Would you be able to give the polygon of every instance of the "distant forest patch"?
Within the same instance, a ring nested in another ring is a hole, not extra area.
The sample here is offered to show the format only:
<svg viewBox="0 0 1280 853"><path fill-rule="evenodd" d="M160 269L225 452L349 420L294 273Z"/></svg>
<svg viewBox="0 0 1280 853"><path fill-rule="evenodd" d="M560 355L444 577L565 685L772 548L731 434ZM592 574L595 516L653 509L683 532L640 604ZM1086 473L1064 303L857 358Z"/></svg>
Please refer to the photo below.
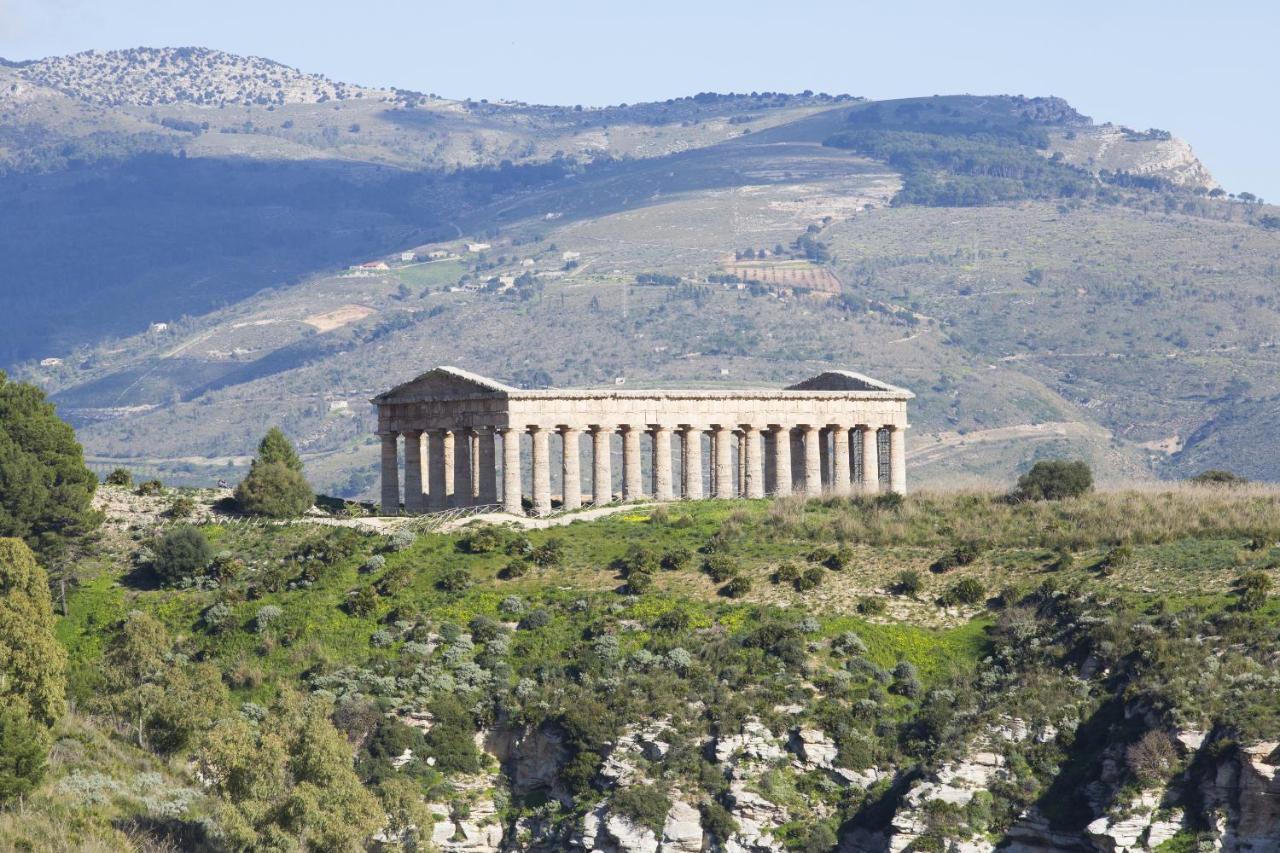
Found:
<svg viewBox="0 0 1280 853"><path fill-rule="evenodd" d="M905 183L893 203L933 206L976 206L1008 200L1081 197L1092 193L1095 179L1088 172L1042 153L1050 145L1046 124L1071 125L1088 121L1073 112L1043 115L1047 122L1026 109L1028 101L1009 98L979 99L940 98L874 105L849 112L849 128L824 140L826 146L851 150L886 162L902 173Z"/></svg>

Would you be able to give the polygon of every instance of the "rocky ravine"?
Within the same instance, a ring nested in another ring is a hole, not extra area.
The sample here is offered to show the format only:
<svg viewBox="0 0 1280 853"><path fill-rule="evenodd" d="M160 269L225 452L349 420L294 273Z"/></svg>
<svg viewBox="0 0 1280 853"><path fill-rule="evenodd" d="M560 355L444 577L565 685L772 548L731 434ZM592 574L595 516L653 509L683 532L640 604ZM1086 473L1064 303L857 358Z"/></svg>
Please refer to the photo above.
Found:
<svg viewBox="0 0 1280 853"><path fill-rule="evenodd" d="M858 771L833 766L837 748L823 732L802 726L778 735L756 720L748 720L740 733L711 739L702 746L729 780L728 809L739 829L721 842L703 830L698 800L685 791L667 790L672 805L659 834L612 810L607 794L570 827L547 817L574 805L558 787L557 774L569 755L556 731L491 730L477 737L502 766L503 772L462 781L458 788L467 806L431 804L436 818L430 840L443 853L534 853L573 850L595 853L694 853L714 849L732 853L762 853L787 849L778 838L783 825L799 817L761 793L761 776L769 769L787 765L797 773L820 774L837 785L869 789L893 778L893 772L874 768ZM1003 837L961 836L947 839L951 853L987 853L998 850L1020 853L1121 853L1154 850L1183 830L1199 830L1215 850L1239 853L1280 849L1280 744L1265 742L1233 750L1202 732L1180 731L1175 739L1190 769L1166 788L1131 791L1118 786L1123 748L1112 747L1102 762L1101 777L1089 786L1090 800L1099 816L1079 832L1055 831L1036 809L1029 810ZM942 806L965 806L993 784L1009 778L1004 749L1031 739L1042 743L1059 735L1051 725L1032 732L1020 719L1008 719L973 741L967 754L908 785L888 824L878 831L854 830L842 834L839 849L843 853L900 853L913 850L929 825L930 813ZM616 743L601 772L610 790L652 781L645 775L645 764L666 754L668 723L661 720L631 730ZM551 793L550 808L504 828L499 814L511 791L523 795L540 788Z"/></svg>

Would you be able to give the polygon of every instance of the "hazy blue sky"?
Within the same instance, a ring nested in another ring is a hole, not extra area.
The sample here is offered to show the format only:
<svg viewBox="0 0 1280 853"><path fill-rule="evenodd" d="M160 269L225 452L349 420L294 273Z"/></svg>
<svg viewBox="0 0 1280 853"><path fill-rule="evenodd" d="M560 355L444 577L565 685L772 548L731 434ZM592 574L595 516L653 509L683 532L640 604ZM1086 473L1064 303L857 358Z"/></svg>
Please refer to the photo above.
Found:
<svg viewBox="0 0 1280 853"><path fill-rule="evenodd" d="M936 0L812 0L802 3L702 0L623 2L616 0L493 0L487 3L369 0L203 0L0 0L0 57L23 59L85 50L141 46L201 45L271 58L352 83L398 86L452 97L507 98L536 102L592 105L659 99L702 91L824 91L880 98L948 93L1013 93L1062 96L1098 121L1167 129L1187 139L1222 183L1232 191L1249 190L1280 202L1274 50L1280 33L1280 3L1257 0L1202 2L1121 0L1057 3Z"/></svg>

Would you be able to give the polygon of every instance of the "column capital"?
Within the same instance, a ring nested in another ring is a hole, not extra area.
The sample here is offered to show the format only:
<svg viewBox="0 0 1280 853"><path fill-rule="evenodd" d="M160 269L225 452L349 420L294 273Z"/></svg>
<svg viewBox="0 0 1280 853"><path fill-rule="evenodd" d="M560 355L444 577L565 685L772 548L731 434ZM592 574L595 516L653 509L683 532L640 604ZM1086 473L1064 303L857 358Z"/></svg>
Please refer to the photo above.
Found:
<svg viewBox="0 0 1280 853"><path fill-rule="evenodd" d="M376 433L383 439L391 438L395 439L401 434L400 431L394 430L383 430Z"/></svg>
<svg viewBox="0 0 1280 853"><path fill-rule="evenodd" d="M591 424L586 427L586 431L592 434L607 433L611 434L617 431L617 426L606 424Z"/></svg>

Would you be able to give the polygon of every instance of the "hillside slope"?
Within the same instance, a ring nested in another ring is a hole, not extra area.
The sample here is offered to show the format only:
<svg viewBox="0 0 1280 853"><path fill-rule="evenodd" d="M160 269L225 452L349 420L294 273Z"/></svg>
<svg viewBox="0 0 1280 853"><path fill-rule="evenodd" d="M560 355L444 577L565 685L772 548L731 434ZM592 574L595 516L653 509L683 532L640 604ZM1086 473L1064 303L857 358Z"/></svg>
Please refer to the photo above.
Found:
<svg viewBox="0 0 1280 853"><path fill-rule="evenodd" d="M264 847L273 836L356 850L376 833L385 841L434 844L442 853L640 850L691 853L715 844L738 852L1033 849L1066 853L1199 849L1200 844L1231 853L1273 849L1277 843L1275 661L1280 603L1269 594L1280 558L1277 494L1257 488L1098 493L1059 502L1014 502L984 491L883 500L712 501L666 507L622 506L611 517L541 531L477 526L455 533L369 535L338 518L258 526L221 514L212 492L147 495L104 485L105 533L90 557L63 567L58 638L69 654L68 691L77 709L59 723L47 777L18 810L0 810L0 847L36 850ZM153 543L182 496L217 556L208 567L159 585ZM310 720L307 738L287 735L296 717ZM143 678L126 650L147 655ZM324 800L336 785L346 799Z"/></svg>
<svg viewBox="0 0 1280 853"><path fill-rule="evenodd" d="M524 384L784 382L836 363L907 385L920 394L910 443L918 483L1009 477L1036 455L1071 453L1090 457L1104 477L1178 476L1212 465L1266 478L1280 476L1266 423L1278 395L1273 367L1279 217L1267 206L1227 198L1181 139L1093 123L1057 98L953 96L878 103L821 95L702 95L655 104L589 109L464 101L338 84L258 60L171 50L88 55L3 68L4 152L16 203L1 211L0 243L17 283L3 346L19 372L50 388L102 467L121 463L192 482L233 475L267 421L279 421L303 442L324 489L368 495L374 464L368 397L441 361ZM348 265L381 259L390 269L347 271ZM263 85L286 95L257 104Z"/></svg>

